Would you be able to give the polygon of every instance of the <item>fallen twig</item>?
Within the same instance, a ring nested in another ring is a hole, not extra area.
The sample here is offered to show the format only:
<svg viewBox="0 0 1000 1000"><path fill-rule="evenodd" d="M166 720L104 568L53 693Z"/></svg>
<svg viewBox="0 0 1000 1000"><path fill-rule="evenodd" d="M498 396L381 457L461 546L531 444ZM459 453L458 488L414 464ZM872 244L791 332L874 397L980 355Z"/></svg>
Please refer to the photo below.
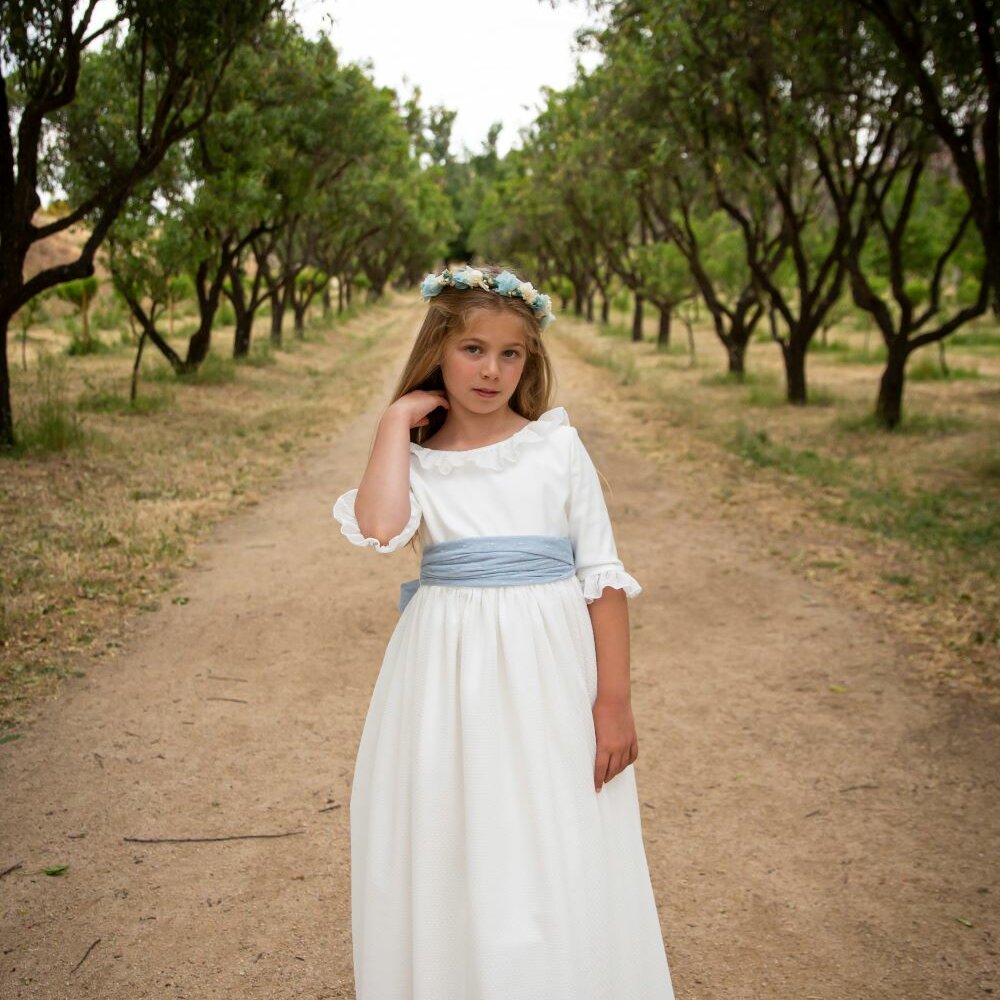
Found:
<svg viewBox="0 0 1000 1000"><path fill-rule="evenodd" d="M208 696L203 700L214 700L234 702L245 704L249 702L244 699L233 698L217 696Z"/></svg>
<svg viewBox="0 0 1000 1000"><path fill-rule="evenodd" d="M74 973L85 960L93 949L102 939L98 938L90 945L78 963L70 970L70 974Z"/></svg>
<svg viewBox="0 0 1000 1000"><path fill-rule="evenodd" d="M145 843L188 842L211 842L244 839L278 838L306 833L305 829L281 833L233 835L217 837L154 838L123 837L123 841Z"/></svg>
<svg viewBox="0 0 1000 1000"><path fill-rule="evenodd" d="M23 862L18 862L3 870L0 874L0 879L6 875L12 871L22 866Z"/></svg>
<svg viewBox="0 0 1000 1000"><path fill-rule="evenodd" d="M879 788L878 784L870 783L865 784L858 784L844 787L838 790L840 792L844 792L859 789Z"/></svg>

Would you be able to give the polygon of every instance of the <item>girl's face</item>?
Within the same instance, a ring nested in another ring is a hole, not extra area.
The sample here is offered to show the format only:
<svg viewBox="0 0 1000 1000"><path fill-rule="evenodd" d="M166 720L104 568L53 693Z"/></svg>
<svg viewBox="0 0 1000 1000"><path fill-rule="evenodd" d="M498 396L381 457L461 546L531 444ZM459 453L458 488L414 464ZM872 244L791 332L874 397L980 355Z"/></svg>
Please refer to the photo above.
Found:
<svg viewBox="0 0 1000 1000"><path fill-rule="evenodd" d="M465 328L448 341L441 363L441 371L451 406L457 403L475 412L488 413L505 407L516 389L526 362L526 352L523 323L519 317L508 311L478 310L472 313Z"/></svg>

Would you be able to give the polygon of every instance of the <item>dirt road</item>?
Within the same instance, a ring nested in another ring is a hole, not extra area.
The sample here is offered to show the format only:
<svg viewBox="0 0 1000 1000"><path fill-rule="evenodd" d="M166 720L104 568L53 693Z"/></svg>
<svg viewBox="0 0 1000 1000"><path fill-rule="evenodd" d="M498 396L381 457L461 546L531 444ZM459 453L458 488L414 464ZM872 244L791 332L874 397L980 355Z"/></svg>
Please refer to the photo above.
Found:
<svg viewBox="0 0 1000 1000"><path fill-rule="evenodd" d="M622 560L646 588L633 602L633 702L641 744L637 770L649 861L678 1000L951 1000L999 994L1000 751L995 714L964 699L935 698L916 682L903 644L870 615L770 558L752 520L725 519L684 467L642 457L636 441L648 431L622 403L607 372L586 366L551 336L560 397L614 491L608 497ZM349 545L329 515L333 499L359 479L372 430L412 336L415 312L403 310L396 367L384 372L370 408L329 437L257 507L233 517L215 531L158 611L137 619L123 655L67 685L25 737L0 747L0 870L22 863L0 879L0 998L353 998L350 942L348 804L354 753L386 640L396 620L397 585L417 572L409 549L387 557ZM207 838L242 834L281 835L226 841L147 844L125 838ZM48 877L42 868L66 864L66 873Z"/></svg>

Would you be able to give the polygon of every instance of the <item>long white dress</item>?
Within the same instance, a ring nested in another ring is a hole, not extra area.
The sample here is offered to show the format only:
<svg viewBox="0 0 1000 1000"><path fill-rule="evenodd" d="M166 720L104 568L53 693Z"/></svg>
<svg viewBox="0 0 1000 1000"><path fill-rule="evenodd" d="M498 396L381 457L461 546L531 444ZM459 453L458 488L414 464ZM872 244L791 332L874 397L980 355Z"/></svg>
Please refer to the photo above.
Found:
<svg viewBox="0 0 1000 1000"><path fill-rule="evenodd" d="M597 694L597 657L587 604L610 585L635 597L641 588L619 559L596 468L563 407L554 407L501 442L470 450L445 452L410 443L410 522L384 545L360 532L354 513L355 488L337 498L333 512L349 542L391 554L420 532L424 545L468 537L541 534L570 537L576 573L554 582L491 586L421 585L406 605L388 642L360 739L350 801L353 954L358 1000L673 1000L673 991L643 843L634 764L595 791L593 774L597 744L591 707Z"/></svg>

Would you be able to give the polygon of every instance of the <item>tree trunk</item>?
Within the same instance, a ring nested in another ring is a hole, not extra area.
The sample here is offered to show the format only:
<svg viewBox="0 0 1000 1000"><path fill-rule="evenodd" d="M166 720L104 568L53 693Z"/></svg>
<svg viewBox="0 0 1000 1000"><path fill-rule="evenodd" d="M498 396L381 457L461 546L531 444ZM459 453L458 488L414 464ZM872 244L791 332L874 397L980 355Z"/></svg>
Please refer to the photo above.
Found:
<svg viewBox="0 0 1000 1000"><path fill-rule="evenodd" d="M329 280L322 291L322 314L324 320L329 320L332 313L332 305Z"/></svg>
<svg viewBox="0 0 1000 1000"><path fill-rule="evenodd" d="M337 312L338 316L342 314L345 308L344 285L344 281L338 278L338 303Z"/></svg>
<svg viewBox="0 0 1000 1000"><path fill-rule="evenodd" d="M144 329L140 335L136 354L131 375L130 394L130 402L134 403L137 397L137 393L141 360L146 340L146 332Z"/></svg>
<svg viewBox="0 0 1000 1000"><path fill-rule="evenodd" d="M610 299L606 296L602 296L601 313L601 323L607 326L610 322Z"/></svg>
<svg viewBox="0 0 1000 1000"><path fill-rule="evenodd" d="M728 372L742 380L745 375L745 364L746 342L732 338L726 343L728 363Z"/></svg>
<svg viewBox="0 0 1000 1000"><path fill-rule="evenodd" d="M787 342L781 342L782 351L786 374L786 397L788 402L797 405L804 405L807 401L806 370L805 366L807 341L793 337Z"/></svg>
<svg viewBox="0 0 1000 1000"><path fill-rule="evenodd" d="M659 306L659 323L657 344L658 348L665 348L669 347L670 341L672 315L672 307L668 306Z"/></svg>
<svg viewBox="0 0 1000 1000"><path fill-rule="evenodd" d="M299 301L293 297L294 331L296 339L304 339L304 334L305 316L307 311L308 305L305 301Z"/></svg>
<svg viewBox="0 0 1000 1000"><path fill-rule="evenodd" d="M909 352L904 345L902 349L895 347L889 350L886 366L881 376L875 410L875 418L878 424L887 429L894 429L901 421L903 392L905 381L905 367Z"/></svg>
<svg viewBox="0 0 1000 1000"><path fill-rule="evenodd" d="M233 358L246 357L249 352L252 334L252 314L247 310L236 309L236 321L234 337Z"/></svg>
<svg viewBox="0 0 1000 1000"><path fill-rule="evenodd" d="M591 292L587 297L586 302L586 317L587 321L592 323L594 319L594 301L595 293Z"/></svg>
<svg viewBox="0 0 1000 1000"><path fill-rule="evenodd" d="M196 371L209 352L211 342L212 320L203 316L196 331L190 338L187 354L184 361L184 370L189 371Z"/></svg>
<svg viewBox="0 0 1000 1000"><path fill-rule="evenodd" d="M14 433L10 389L10 377L7 354L9 321L9 316L0 316L0 448L13 449L16 444Z"/></svg>
<svg viewBox="0 0 1000 1000"><path fill-rule="evenodd" d="M271 329L270 336L271 344L276 348L280 348L282 344L283 306L280 289L278 290L269 292L270 310L271 316Z"/></svg>
<svg viewBox="0 0 1000 1000"><path fill-rule="evenodd" d="M632 328L632 342L641 342L643 338L643 311L644 301L641 295L636 294L634 304Z"/></svg>

